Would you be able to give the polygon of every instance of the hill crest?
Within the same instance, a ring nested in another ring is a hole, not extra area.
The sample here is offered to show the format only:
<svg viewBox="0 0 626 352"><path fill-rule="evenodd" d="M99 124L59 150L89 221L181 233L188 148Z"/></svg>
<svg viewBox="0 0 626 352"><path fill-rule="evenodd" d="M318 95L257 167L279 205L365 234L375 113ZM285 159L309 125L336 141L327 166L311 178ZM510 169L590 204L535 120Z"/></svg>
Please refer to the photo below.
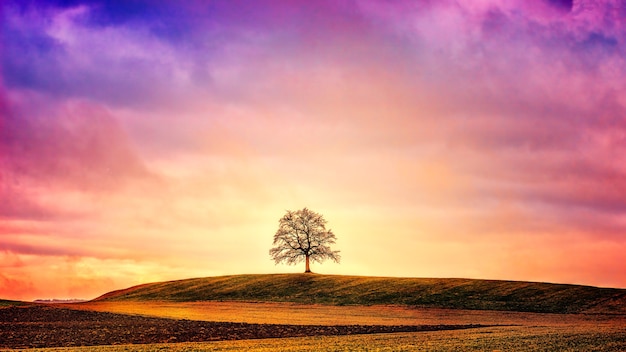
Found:
<svg viewBox="0 0 626 352"><path fill-rule="evenodd" d="M626 314L626 289L592 287L579 285L513 281L465 279L407 278L327 275L315 274L249 274L188 279L144 284L110 292L99 297L93 301L111 300L116 301L173 301L177 302L200 301L225 301L288 302L308 304L347 305L401 305L421 307L555 313L585 313Z"/></svg>

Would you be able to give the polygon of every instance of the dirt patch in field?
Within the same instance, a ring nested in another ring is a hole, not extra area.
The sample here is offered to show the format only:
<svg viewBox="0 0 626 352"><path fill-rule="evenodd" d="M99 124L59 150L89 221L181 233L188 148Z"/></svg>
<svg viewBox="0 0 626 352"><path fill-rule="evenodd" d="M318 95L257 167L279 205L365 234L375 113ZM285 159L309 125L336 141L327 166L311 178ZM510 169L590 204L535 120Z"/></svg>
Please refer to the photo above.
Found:
<svg viewBox="0 0 626 352"><path fill-rule="evenodd" d="M127 344L134 344L211 341L249 339L363 334L447 330L474 328L487 326L474 324L464 325L335 325L331 326L317 325L250 324L242 323L214 322L169 319L101 312L76 310L42 305L0 308L0 347L7 348L64 347Z"/></svg>

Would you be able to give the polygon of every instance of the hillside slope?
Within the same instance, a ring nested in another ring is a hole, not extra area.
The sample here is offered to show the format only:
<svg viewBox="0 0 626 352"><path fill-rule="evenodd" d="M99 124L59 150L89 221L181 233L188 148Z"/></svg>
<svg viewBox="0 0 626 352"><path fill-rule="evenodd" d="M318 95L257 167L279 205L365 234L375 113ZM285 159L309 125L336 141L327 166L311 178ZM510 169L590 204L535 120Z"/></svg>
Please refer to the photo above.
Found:
<svg viewBox="0 0 626 352"><path fill-rule="evenodd" d="M307 274L273 274L269 275L241 275L201 278L146 284L108 293L94 300L126 300L193 301L216 300L291 302L309 304L313 303L335 305L361 305L392 304L425 307L559 313L606 313L626 314L626 290L575 285L488 280L372 277Z"/></svg>
<svg viewBox="0 0 626 352"><path fill-rule="evenodd" d="M27 304L26 302L16 301L10 300L0 299L0 307L13 306L17 306Z"/></svg>

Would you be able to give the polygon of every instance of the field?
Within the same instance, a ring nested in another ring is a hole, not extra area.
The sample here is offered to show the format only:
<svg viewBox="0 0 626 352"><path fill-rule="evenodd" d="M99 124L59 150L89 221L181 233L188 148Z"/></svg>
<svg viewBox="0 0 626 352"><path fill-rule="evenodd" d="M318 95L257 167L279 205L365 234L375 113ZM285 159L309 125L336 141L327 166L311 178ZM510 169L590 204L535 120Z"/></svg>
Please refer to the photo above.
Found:
<svg viewBox="0 0 626 352"><path fill-rule="evenodd" d="M415 309L404 307L381 306L369 307L337 307L233 302L213 302L189 305L182 303L161 302L132 308L132 305L112 303L105 305L84 304L78 314L91 312L86 309L125 311L134 310L133 315L126 315L128 320L120 320L116 317L115 324L121 331L101 325L107 320L103 317L83 316L86 321L81 324L92 325L92 329L86 329L91 333L102 335L103 329L118 339L130 327L141 335L149 335L150 331L139 332L144 316L184 316L187 310L193 319L216 320L221 316L226 321L229 312L246 313L240 316L236 316L237 320L269 324L280 324L290 320L290 312L297 312L298 323L314 327L309 331L296 330L302 337L272 338L271 334L279 332L275 325L266 326L270 338L210 342L148 343L150 336L140 345L96 346L84 347L33 349L37 351L157 351L161 350L184 351L230 351L239 350L262 351L349 351L357 350L404 351L414 350L443 351L463 350L468 351L626 351L626 317L619 315L522 313L518 312L466 311L443 309ZM404 323L420 326L437 323L445 325L460 324L500 324L506 326L489 326L459 330L387 333L338 336L308 336L320 333L318 324L340 324L353 319L364 325L375 324L394 326ZM192 320L173 320L180 324L182 333L212 328ZM165 329L168 319L159 322L158 329ZM58 336L69 336L61 331L48 331ZM43 306L49 310L67 311L63 308ZM175 330L168 332L168 336L179 336ZM78 321L76 315L63 320ZM235 331L234 327L224 326L230 332ZM119 343L123 341L111 339L109 343ZM37 317L42 317L41 312L36 312Z"/></svg>
<svg viewBox="0 0 626 352"><path fill-rule="evenodd" d="M626 315L588 314L565 314L472 310L436 308L416 308L404 306L388 305L364 306L347 306L313 305L290 303L264 302L166 302L158 301L136 302L120 301L122 302L92 302L80 304L63 305L76 309L178 319L185 319L201 321L232 322L263 324L332 325L435 325L439 324L454 325L480 324L485 325L526 325L530 324L556 326L591 326L618 323L626 327Z"/></svg>
<svg viewBox="0 0 626 352"><path fill-rule="evenodd" d="M180 302L203 301L248 301L338 305L385 305L389 304L422 307L483 310L520 311L550 313L626 313L626 289L600 288L588 286L527 282L488 280L344 276L309 274L275 274L271 275L238 275L181 280L141 285L108 293L97 299L97 301L165 301Z"/></svg>
<svg viewBox="0 0 626 352"><path fill-rule="evenodd" d="M413 333L406 333L317 337L230 341L199 343L162 344L141 345L105 346L82 348L71 348L72 351L118 352L127 351L172 351L176 352L205 351L243 351L262 352L285 351L432 351L517 351L521 352L538 351L558 351L569 352L592 351L608 351L623 352L626 347L626 339L624 332L606 331L596 331L590 332L583 329L556 329L545 327L511 328L502 327L485 329ZM70 349L58 348L50 349L35 349L31 351L66 352Z"/></svg>
<svg viewBox="0 0 626 352"><path fill-rule="evenodd" d="M197 279L145 285L111 293L91 302L73 304L51 305L6 303L0 310L0 347L29 347L35 351L226 351L244 350L257 351L413 351L626 351L626 315L622 306L624 290L548 284L484 281L473 283L457 279L423 279L431 282L391 279L323 276L280 276L243 276ZM445 308L451 305L462 307L467 296L491 297L492 301L484 304L502 307L504 302L511 307L510 296L516 297L516 290L540 292L537 297L549 296L550 302L562 302L554 311L573 311L578 313L541 313L549 307L543 302L531 306L536 297L526 297L521 305L527 311ZM298 302L301 291L312 295L308 301L326 301L330 296L329 289L337 295L336 299L364 300L367 295L380 301L384 294L385 280L395 280L391 286L395 294L388 294L385 304L338 304ZM430 285L431 306L420 306L392 303L402 298L397 292L416 291ZM272 300L259 299L273 291L293 294ZM206 300L207 296L238 296L236 300ZM573 292L584 293L583 297L570 298ZM32 348L40 346L74 346L58 348ZM193 299L181 300L181 294ZM310 277L315 281L303 284ZM335 286L329 285L329 281L335 280ZM369 285L372 292L363 291Z"/></svg>
<svg viewBox="0 0 626 352"><path fill-rule="evenodd" d="M1 300L0 298L0 307L5 307L10 306L21 305L24 303L19 301L5 300Z"/></svg>

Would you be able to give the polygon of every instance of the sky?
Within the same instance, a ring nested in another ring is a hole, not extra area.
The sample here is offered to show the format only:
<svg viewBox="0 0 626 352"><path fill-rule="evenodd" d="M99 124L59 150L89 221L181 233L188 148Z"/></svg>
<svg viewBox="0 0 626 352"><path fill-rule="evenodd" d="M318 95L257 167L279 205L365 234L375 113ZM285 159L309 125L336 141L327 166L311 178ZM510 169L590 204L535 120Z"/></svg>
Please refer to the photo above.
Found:
<svg viewBox="0 0 626 352"><path fill-rule="evenodd" d="M338 239L333 248L341 251L342 261L311 265L314 272L329 274L416 277L454 277L552 282L626 288L626 6L620 0L583 0L255 1L114 1L88 0L28 1L6 0L0 6L1 25L0 132L0 298L26 300L41 298L94 298L106 292L148 282L230 274L302 272L305 266L275 265L268 254L280 218L288 211L307 207L323 215Z"/></svg>

